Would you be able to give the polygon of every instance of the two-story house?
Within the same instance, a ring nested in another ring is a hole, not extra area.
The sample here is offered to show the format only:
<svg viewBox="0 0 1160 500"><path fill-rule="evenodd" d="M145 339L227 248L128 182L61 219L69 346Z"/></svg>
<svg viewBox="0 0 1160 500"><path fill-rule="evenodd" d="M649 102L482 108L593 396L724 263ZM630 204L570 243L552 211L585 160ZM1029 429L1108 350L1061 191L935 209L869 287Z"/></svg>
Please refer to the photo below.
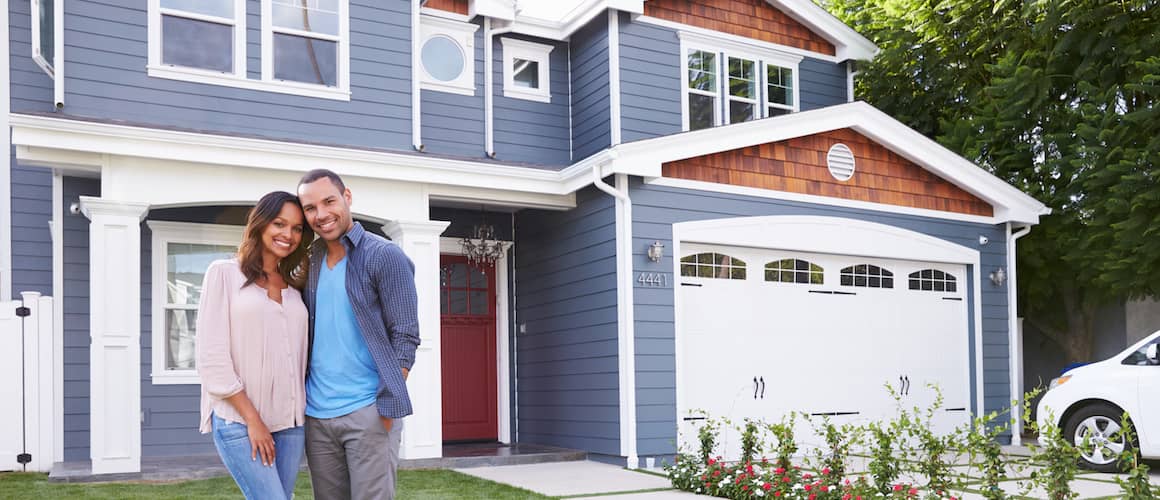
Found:
<svg viewBox="0 0 1160 500"><path fill-rule="evenodd" d="M977 413L1004 408L1012 397L1015 240L1047 210L1035 200L852 96L855 62L873 58L877 47L808 0L577 0L565 14L545 14L539 0L14 0L6 2L1 119L7 151L0 186L0 283L5 299L26 290L55 297L54 370L51 461L91 463L93 473L136 472L144 459L214 453L211 440L197 432L199 383L193 358L197 301L206 264L234 253L247 207L269 190L293 190L301 173L322 166L342 174L351 188L358 220L400 244L415 263L423 339L409 383L416 410L405 426L403 458L439 457L445 441L531 442L587 451L592 458L634 466L648 457L670 457L700 422L691 412L775 420L788 411L831 416L835 422L865 421L889 414L894 406L884 383L916 405L934 400L926 384L938 384L946 401L937 425L954 425ZM467 247L499 241L503 249L479 264L463 255Z"/></svg>

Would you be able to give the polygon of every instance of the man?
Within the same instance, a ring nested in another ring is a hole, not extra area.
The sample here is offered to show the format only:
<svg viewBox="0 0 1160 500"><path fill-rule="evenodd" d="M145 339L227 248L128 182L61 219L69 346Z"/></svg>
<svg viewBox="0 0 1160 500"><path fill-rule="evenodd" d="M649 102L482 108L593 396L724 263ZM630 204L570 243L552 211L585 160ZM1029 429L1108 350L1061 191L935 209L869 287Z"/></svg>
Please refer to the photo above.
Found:
<svg viewBox="0 0 1160 500"><path fill-rule="evenodd" d="M403 417L413 412L405 383L419 343L414 265L397 245L368 231L353 221L350 210L352 195L337 174L321 168L304 174L297 189L307 222L320 238L312 245L306 301L309 311L311 348L306 383L306 453L316 499L393 499Z"/></svg>

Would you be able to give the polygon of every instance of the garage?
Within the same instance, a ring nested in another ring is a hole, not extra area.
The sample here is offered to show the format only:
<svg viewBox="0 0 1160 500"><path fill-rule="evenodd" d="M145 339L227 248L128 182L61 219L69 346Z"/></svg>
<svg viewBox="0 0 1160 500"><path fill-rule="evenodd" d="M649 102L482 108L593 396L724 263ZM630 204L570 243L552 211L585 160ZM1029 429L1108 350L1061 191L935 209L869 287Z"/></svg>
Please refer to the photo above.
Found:
<svg viewBox="0 0 1160 500"><path fill-rule="evenodd" d="M678 384L682 445L693 448L699 420L688 413L696 409L738 424L746 418L775 422L791 411L828 418L835 423L864 423L894 416L898 407L885 385L898 393L904 406L926 408L936 399L931 385L939 386L945 400L934 421L936 430L944 433L969 420L971 338L969 331L968 266L935 252L926 252L939 260L914 259L922 254L921 245L909 245L899 258L890 258L889 239L880 234L866 246L874 255L787 249L790 245L763 246L763 234L787 233L787 227L759 229L760 222L749 231L736 231L721 243L682 242L677 272ZM722 432L722 443L730 459L740 452L736 432ZM803 422L796 431L802 444L820 443ZM826 247L826 241L798 239L798 247ZM830 225L856 226L873 231L872 225L831 220ZM841 233L858 241L858 230L847 226ZM738 245L749 238L754 246ZM709 232L728 232L719 227Z"/></svg>

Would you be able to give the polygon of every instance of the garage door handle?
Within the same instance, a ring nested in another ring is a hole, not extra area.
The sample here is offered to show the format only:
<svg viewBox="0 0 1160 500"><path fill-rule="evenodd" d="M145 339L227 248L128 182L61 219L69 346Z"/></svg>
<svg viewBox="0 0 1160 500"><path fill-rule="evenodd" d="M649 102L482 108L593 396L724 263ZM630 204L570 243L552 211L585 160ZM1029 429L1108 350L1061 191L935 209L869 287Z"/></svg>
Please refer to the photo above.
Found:
<svg viewBox="0 0 1160 500"><path fill-rule="evenodd" d="M706 420L707 418L708 417L698 416L696 417L683 417L683 421L691 421Z"/></svg>
<svg viewBox="0 0 1160 500"><path fill-rule="evenodd" d="M909 390L911 386L908 376L904 376L905 382L905 386L904 393L905 395L909 395Z"/></svg>
<svg viewBox="0 0 1160 500"><path fill-rule="evenodd" d="M948 408L944 411L950 412L953 412L966 411L966 407L960 407L958 408Z"/></svg>
<svg viewBox="0 0 1160 500"><path fill-rule="evenodd" d="M754 389L754 399L758 399L758 377L754 377L753 379Z"/></svg>
<svg viewBox="0 0 1160 500"><path fill-rule="evenodd" d="M765 384L763 376L758 380L760 380L761 388L761 393L760 398L764 400Z"/></svg>
<svg viewBox="0 0 1160 500"><path fill-rule="evenodd" d="M702 287L703 286L702 284L694 283L683 283L682 281L681 285L684 286Z"/></svg>

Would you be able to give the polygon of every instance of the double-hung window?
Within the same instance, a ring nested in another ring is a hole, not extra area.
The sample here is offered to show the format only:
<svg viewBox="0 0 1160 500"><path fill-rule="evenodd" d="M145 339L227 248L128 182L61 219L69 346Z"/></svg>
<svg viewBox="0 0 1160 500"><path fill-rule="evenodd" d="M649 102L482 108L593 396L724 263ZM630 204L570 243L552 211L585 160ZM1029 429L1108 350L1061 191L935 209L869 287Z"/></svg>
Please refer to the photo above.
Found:
<svg viewBox="0 0 1160 500"><path fill-rule="evenodd" d="M195 359L197 310L202 294L205 272L214 260L233 258L242 237L243 227L157 221L148 221L152 236L152 345L152 383L157 384L199 384Z"/></svg>
<svg viewBox="0 0 1160 500"><path fill-rule="evenodd" d="M346 16L342 10L346 2L339 0L263 0L263 79L310 84L328 87L345 87L344 82L338 81L343 77L339 63L345 59L340 51L344 50L342 21Z"/></svg>
<svg viewBox="0 0 1160 500"><path fill-rule="evenodd" d="M245 76L245 0L150 0L151 10L149 50L151 65L194 72L241 77Z"/></svg>
<svg viewBox="0 0 1160 500"><path fill-rule="evenodd" d="M681 48L683 56L683 110L685 130L696 130L719 125L738 123L798 111L798 87L797 83L798 65L802 57L770 48L754 46L729 40L720 40L688 33L681 33Z"/></svg>

